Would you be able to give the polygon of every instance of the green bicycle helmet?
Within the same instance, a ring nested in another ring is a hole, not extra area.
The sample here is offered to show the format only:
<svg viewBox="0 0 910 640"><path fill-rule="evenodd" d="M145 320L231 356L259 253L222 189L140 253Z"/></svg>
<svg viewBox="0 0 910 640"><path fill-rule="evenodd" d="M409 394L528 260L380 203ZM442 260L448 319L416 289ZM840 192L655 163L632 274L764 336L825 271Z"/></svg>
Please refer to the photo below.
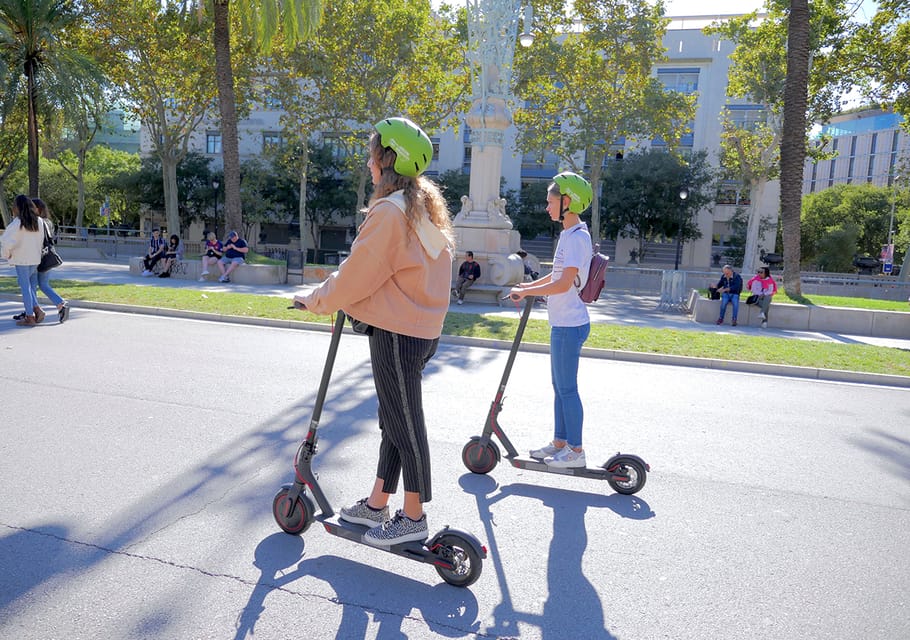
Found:
<svg viewBox="0 0 910 640"><path fill-rule="evenodd" d="M553 177L553 182L558 185L561 194L570 198L570 203L567 211L577 214L584 212L593 200L593 190L591 184L585 179L576 173L565 171Z"/></svg>
<svg viewBox="0 0 910 640"><path fill-rule="evenodd" d="M432 159L433 153L433 148L431 140L422 129L409 119L400 117L383 119L374 126L380 136L380 144L384 147L393 149L397 156L394 166L395 171L401 175L409 177L417 177L427 169Z"/></svg>

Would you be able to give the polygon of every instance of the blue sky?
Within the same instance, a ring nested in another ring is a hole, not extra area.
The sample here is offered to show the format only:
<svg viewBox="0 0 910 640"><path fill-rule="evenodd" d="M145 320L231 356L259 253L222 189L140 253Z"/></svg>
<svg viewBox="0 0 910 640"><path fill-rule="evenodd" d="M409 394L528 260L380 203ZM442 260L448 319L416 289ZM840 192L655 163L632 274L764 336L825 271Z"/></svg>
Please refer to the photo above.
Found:
<svg viewBox="0 0 910 640"><path fill-rule="evenodd" d="M765 2L761 0L665 0L666 12L667 16L687 16L720 14L725 15L749 12L761 8ZM861 0L862 5L857 15L859 19L865 21L871 18L878 4L872 0Z"/></svg>

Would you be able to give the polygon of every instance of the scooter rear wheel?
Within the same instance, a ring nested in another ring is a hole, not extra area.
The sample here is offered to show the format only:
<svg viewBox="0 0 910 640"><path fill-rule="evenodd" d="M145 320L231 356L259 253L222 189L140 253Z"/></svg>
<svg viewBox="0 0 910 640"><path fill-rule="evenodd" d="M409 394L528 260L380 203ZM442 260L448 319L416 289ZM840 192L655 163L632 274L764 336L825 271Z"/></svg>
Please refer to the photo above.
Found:
<svg viewBox="0 0 910 640"><path fill-rule="evenodd" d="M620 457L612 460L604 466L609 473L628 477L628 480L621 479L617 479L612 476L608 478L608 482L615 492L622 494L629 495L634 494L641 490L645 485L647 471L639 462L631 458L624 457Z"/></svg>
<svg viewBox="0 0 910 640"><path fill-rule="evenodd" d="M488 440L486 444L482 444L480 436L473 436L470 440L464 447L462 453L462 460L467 469L476 474L486 474L493 470L501 459L501 455L498 446L493 442Z"/></svg>
<svg viewBox="0 0 910 640"><path fill-rule="evenodd" d="M483 560L475 551L471 544L461 536L453 533L446 533L439 538L431 551L445 560L454 564L456 568L452 569L435 565L437 572L446 583L459 587L467 587L478 580L482 572Z"/></svg>
<svg viewBox="0 0 910 640"><path fill-rule="evenodd" d="M302 492L298 498L292 514L288 515L291 506L289 496L291 486L283 486L274 497L272 509L274 518L279 527L286 533L294 535L299 535L305 532L314 521L315 511L315 506L311 498Z"/></svg>

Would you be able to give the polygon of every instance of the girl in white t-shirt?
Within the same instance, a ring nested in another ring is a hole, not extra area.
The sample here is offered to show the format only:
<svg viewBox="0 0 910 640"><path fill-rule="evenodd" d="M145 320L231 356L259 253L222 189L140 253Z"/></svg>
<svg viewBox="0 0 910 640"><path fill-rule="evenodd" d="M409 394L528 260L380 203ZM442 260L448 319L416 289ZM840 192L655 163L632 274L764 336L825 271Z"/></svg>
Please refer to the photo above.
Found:
<svg viewBox="0 0 910 640"><path fill-rule="evenodd" d="M587 279L593 248L590 234L580 215L593 201L593 191L589 182L575 173L564 172L554 177L547 194L547 211L553 221L560 221L563 227L558 242L551 273L533 282L516 285L509 293L513 300L520 300L527 296L547 296L548 319L551 326L551 374L554 391L554 434L552 442L541 448L531 451L530 455L554 467L570 468L586 466L585 455L582 444L583 408L578 391L577 376L581 349L590 332L590 322L586 306L579 296L579 291Z"/></svg>

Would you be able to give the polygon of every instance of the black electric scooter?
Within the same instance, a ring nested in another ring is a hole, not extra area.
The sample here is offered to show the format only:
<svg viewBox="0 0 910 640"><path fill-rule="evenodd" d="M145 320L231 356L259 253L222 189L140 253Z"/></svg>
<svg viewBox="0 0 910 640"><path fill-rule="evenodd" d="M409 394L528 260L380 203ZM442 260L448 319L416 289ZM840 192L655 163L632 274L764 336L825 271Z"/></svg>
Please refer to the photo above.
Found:
<svg viewBox="0 0 910 640"><path fill-rule="evenodd" d="M497 418L502 409L506 386L535 300L535 296L527 296L525 305L498 390L490 408L481 436L473 436L462 450L462 461L471 472L478 474L486 474L493 470L501 459L500 449L492 439L494 434L506 449L506 457L515 468L604 480L619 494L635 494L644 487L650 467L639 456L617 453L599 468L561 468L548 466L542 459L522 458L505 434Z"/></svg>
<svg viewBox="0 0 910 640"><path fill-rule="evenodd" d="M335 322L328 352L307 435L296 455L294 484L284 484L273 499L272 510L276 522L284 532L295 535L302 535L315 520L321 522L328 533L365 545L362 538L368 527L343 521L337 518L312 469L312 461L317 451L317 430L346 316L343 312L339 311ZM407 542L384 547L375 547L410 559L433 565L446 583L460 587L466 587L474 583L481 575L483 560L487 554L486 549L473 535L447 527L423 542ZM322 513L316 515L316 503Z"/></svg>

